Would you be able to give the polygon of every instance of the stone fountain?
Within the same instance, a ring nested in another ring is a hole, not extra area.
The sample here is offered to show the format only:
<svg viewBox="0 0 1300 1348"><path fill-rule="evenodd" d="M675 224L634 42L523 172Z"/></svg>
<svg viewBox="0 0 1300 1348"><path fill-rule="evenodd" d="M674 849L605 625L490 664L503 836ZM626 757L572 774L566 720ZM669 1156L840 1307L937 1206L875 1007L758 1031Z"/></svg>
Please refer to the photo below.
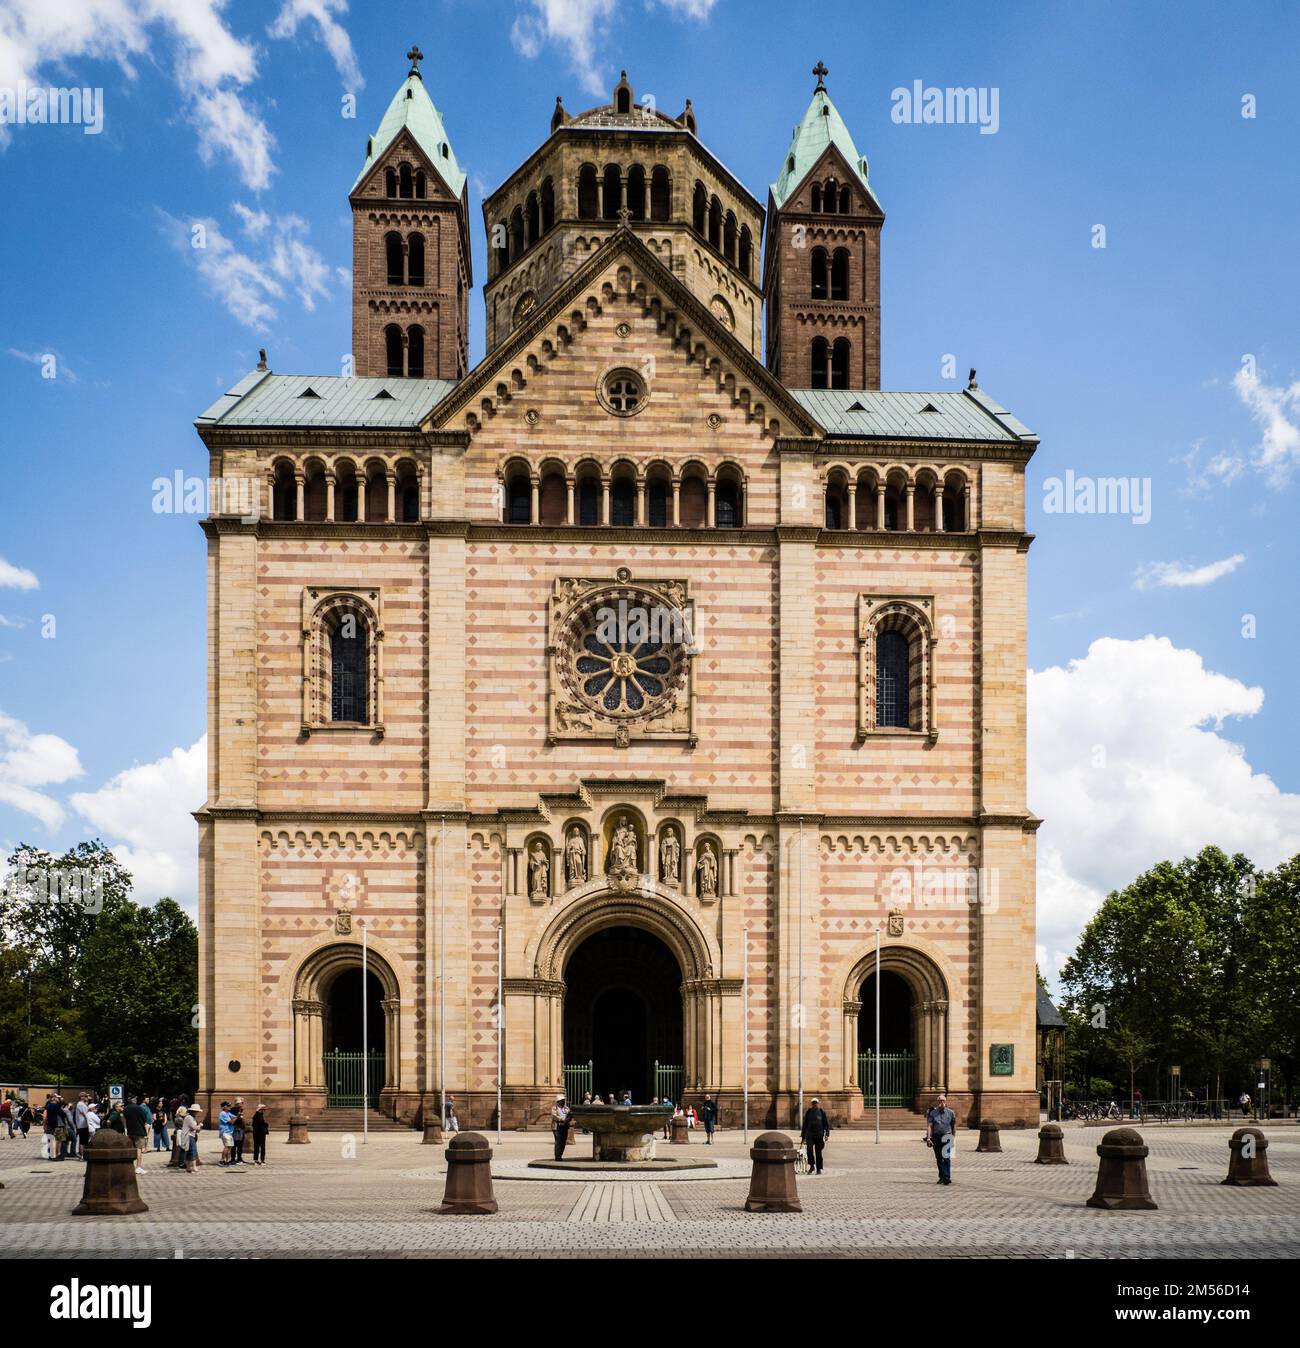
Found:
<svg viewBox="0 0 1300 1348"><path fill-rule="evenodd" d="M590 1159L536 1160L529 1163L530 1167L546 1169L595 1169L662 1170L715 1168L715 1163L709 1160L673 1157L661 1159L656 1156L656 1141L673 1115L672 1107L664 1105L580 1105L570 1108L572 1127L584 1129L593 1135L593 1152Z"/></svg>

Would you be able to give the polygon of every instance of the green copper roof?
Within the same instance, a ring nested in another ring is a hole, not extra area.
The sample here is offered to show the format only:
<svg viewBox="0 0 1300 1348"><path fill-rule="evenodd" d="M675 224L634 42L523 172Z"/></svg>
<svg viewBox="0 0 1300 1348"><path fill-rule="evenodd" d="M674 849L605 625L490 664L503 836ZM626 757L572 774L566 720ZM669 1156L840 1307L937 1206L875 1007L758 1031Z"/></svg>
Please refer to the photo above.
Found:
<svg viewBox="0 0 1300 1348"><path fill-rule="evenodd" d="M811 101L800 123L794 128L793 137L784 159L781 174L771 188L776 207L780 207L803 180L830 145L834 145L858 177L862 185L875 197L868 180L868 164L866 158L859 154L849 130L820 79Z"/></svg>
<svg viewBox="0 0 1300 1348"><path fill-rule="evenodd" d="M353 185L353 191L404 128L408 130L456 197L461 195L466 178L451 147L441 116L424 86L422 77L413 71L396 92L377 130L369 140L365 162Z"/></svg>
<svg viewBox="0 0 1300 1348"><path fill-rule="evenodd" d="M1037 442L1033 432L993 399L976 387L954 392L911 392L868 390L790 390L791 394L817 421L829 437L996 442Z"/></svg>
<svg viewBox="0 0 1300 1348"><path fill-rule="evenodd" d="M438 379L280 375L257 369L243 378L195 420L197 426L360 428L407 430L417 428L431 410L456 387L455 382Z"/></svg>

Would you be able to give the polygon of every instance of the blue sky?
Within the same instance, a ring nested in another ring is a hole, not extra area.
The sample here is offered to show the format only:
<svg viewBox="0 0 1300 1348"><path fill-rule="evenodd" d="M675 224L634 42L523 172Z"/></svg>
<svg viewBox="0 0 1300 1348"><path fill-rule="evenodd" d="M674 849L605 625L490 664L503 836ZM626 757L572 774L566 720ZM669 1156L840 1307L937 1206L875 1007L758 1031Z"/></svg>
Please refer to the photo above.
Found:
<svg viewBox="0 0 1300 1348"><path fill-rule="evenodd" d="M0 90L27 81L103 88L104 126L0 126L0 389L5 482L0 531L0 842L57 846L98 831L135 863L142 890L193 894L191 809L202 801L205 546L194 516L154 514L152 480L206 469L192 418L254 364L263 345L278 372L337 372L350 343L348 189L415 40L425 52L424 75L470 181L476 277L485 275L480 200L546 137L556 93L572 112L605 100L624 66L636 91L674 114L692 97L702 139L764 202L821 60L887 214L883 245L885 388L959 388L967 370L1043 438L1029 475L1032 806L1041 814L1040 939L1053 966L1099 895L1158 858L1216 840L1270 863L1300 849L1300 776L1294 698L1300 397L1297 144L1300 13L1293 5L779 4L716 0L525 0L344 6L341 0L121 0L4 0L0 7ZM1044 484L1066 474L1150 479L1151 519L1045 513ZM914 83L997 90L999 128L896 123L891 92ZM482 353L482 298L471 297L472 358ZM206 251L188 246L196 221L209 233ZM341 116L343 94L356 95L356 119Z"/></svg>

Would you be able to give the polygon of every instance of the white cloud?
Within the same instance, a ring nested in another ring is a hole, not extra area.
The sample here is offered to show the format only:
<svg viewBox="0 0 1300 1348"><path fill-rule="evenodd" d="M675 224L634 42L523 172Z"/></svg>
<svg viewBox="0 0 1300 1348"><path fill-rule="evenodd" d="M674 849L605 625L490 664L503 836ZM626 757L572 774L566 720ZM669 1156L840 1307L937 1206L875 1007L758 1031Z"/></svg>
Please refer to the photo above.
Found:
<svg viewBox="0 0 1300 1348"><path fill-rule="evenodd" d="M276 171L272 159L273 138L269 130L238 91L229 89L214 89L198 93L193 100L194 119L199 131L199 153L204 163L208 164L219 154L225 153L235 164L242 180L251 190L261 190L269 186L271 176Z"/></svg>
<svg viewBox="0 0 1300 1348"><path fill-rule="evenodd" d="M658 4L672 13L674 17L694 20L700 22L707 21L716 3L716 0L657 0Z"/></svg>
<svg viewBox="0 0 1300 1348"><path fill-rule="evenodd" d="M317 26L321 40L332 57L345 88L356 92L365 86L360 73L348 32L335 20L335 15L347 14L347 0L283 0L282 8L268 31L274 38L289 38L294 37L301 22L309 20Z"/></svg>
<svg viewBox="0 0 1300 1348"><path fill-rule="evenodd" d="M1255 455L1254 464L1277 482L1285 480L1300 461L1300 379L1286 387L1266 384L1252 363L1242 365L1234 376L1233 385L1239 397L1262 429L1262 436Z"/></svg>
<svg viewBox="0 0 1300 1348"><path fill-rule="evenodd" d="M74 385L79 382L78 377L67 364L59 353L51 350L43 351L26 351L9 346L6 353L14 358L42 367L42 375L47 378L62 379Z"/></svg>
<svg viewBox="0 0 1300 1348"><path fill-rule="evenodd" d="M615 0L526 0L525 10L517 16L511 32L512 43L520 54L530 59L536 58L547 43L558 43L567 49L571 64L584 88L593 95L607 94L612 85L595 56L596 43L604 33L605 22L614 10Z"/></svg>
<svg viewBox="0 0 1300 1348"><path fill-rule="evenodd" d="M271 216L264 210L254 210L239 202L233 202L232 209L241 221L244 232L254 238L262 237L271 222Z"/></svg>
<svg viewBox="0 0 1300 1348"><path fill-rule="evenodd" d="M1282 792L1268 775L1252 770L1242 748L1221 733L1227 718L1257 715L1264 701L1264 691L1206 669L1200 655L1149 634L1140 640L1098 639L1081 660L1029 674L1029 807L1046 820L1039 833L1038 898L1040 961L1049 974L1074 947L1081 928L1110 890L1122 887L1161 859L1178 860L1212 843L1230 854L1239 850L1266 868L1300 851L1300 795Z"/></svg>
<svg viewBox="0 0 1300 1348"><path fill-rule="evenodd" d="M4 558L0 556L0 588L14 588L22 590L33 590L39 588L39 581L36 575L30 570L11 563Z"/></svg>
<svg viewBox="0 0 1300 1348"><path fill-rule="evenodd" d="M317 300L330 296L330 269L318 251L305 241L307 222L295 215L269 217L235 203L234 209L261 248L260 257L241 250L223 232L218 222L208 217L186 223L157 208L164 232L177 249L191 258L207 288L239 322L255 330L266 331L277 314L277 303L285 298L288 290L296 291L306 310L313 311ZM202 226L204 247L193 247L195 225Z"/></svg>
<svg viewBox="0 0 1300 1348"><path fill-rule="evenodd" d="M162 896L169 896L193 909L197 890L197 828L191 812L202 804L206 794L206 736L187 749L177 748L164 758L124 770L95 792L73 794L71 806L111 843L114 854L132 873L134 881L133 897L139 902L151 902Z"/></svg>
<svg viewBox="0 0 1300 1348"><path fill-rule="evenodd" d="M1177 457L1172 461L1184 464L1188 478L1183 489L1187 494L1195 496L1207 496L1217 488L1229 486L1247 469L1246 460L1237 452L1221 451L1213 453L1202 464L1203 440L1197 440L1185 456Z"/></svg>
<svg viewBox="0 0 1300 1348"><path fill-rule="evenodd" d="M1152 588L1197 588L1207 586L1219 579L1234 572L1245 560L1244 554L1238 553L1221 560L1196 567L1190 567L1178 562L1155 562L1145 563L1137 567L1135 585L1140 590Z"/></svg>
<svg viewBox="0 0 1300 1348"><path fill-rule="evenodd" d="M0 802L36 819L50 830L58 828L66 815L59 801L37 788L62 784L83 774L76 748L55 734L32 734L25 724L0 712Z"/></svg>

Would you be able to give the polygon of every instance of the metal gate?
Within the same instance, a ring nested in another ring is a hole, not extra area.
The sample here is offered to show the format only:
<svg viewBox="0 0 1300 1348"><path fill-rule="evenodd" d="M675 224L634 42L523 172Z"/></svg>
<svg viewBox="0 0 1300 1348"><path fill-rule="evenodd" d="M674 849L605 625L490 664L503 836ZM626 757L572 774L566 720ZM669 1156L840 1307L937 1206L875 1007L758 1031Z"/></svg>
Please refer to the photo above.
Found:
<svg viewBox="0 0 1300 1348"><path fill-rule="evenodd" d="M593 1063L590 1059L586 1064L566 1065L562 1068L566 1098L569 1104L581 1103L585 1094L592 1091Z"/></svg>
<svg viewBox="0 0 1300 1348"><path fill-rule="evenodd" d="M912 1107L914 1100L915 1055L909 1051L903 1053L881 1054L878 1061L880 1069L880 1102L883 1107ZM876 1059L874 1054L868 1052L858 1054L858 1076L864 1099L869 1103L874 1102L876 1093Z"/></svg>
<svg viewBox="0 0 1300 1348"><path fill-rule="evenodd" d="M383 1053L372 1052L344 1052L336 1050L323 1054L328 1108L360 1108L366 1105L375 1107L384 1083L385 1066Z"/></svg>
<svg viewBox="0 0 1300 1348"><path fill-rule="evenodd" d="M656 1059L654 1065L654 1096L661 1100L669 1099L676 1104L681 1103L681 1096L683 1080L683 1066L662 1064Z"/></svg>

